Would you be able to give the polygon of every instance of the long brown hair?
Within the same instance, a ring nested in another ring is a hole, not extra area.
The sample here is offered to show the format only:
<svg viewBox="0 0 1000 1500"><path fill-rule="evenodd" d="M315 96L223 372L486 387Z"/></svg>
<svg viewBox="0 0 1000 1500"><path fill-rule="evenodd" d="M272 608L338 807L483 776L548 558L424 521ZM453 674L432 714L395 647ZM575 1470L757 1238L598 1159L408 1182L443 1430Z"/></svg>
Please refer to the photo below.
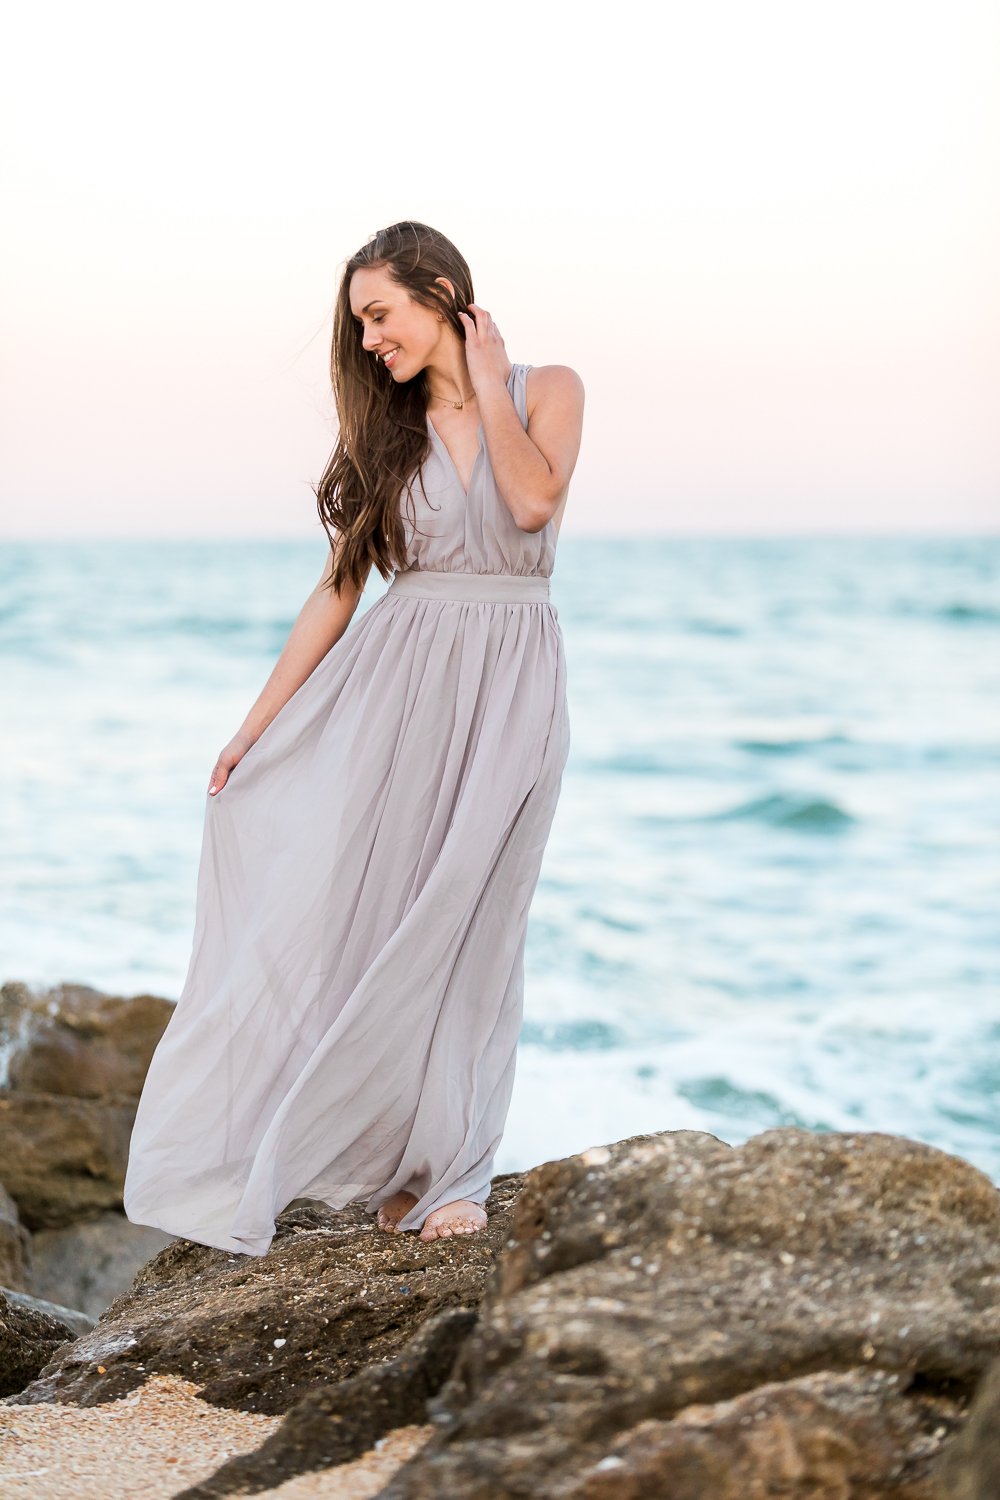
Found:
<svg viewBox="0 0 1000 1500"><path fill-rule="evenodd" d="M338 441L315 491L320 519L332 544L335 565L326 586L339 592L346 580L361 589L373 564L383 578L406 565L406 539L398 501L405 485L412 506L412 483L417 474L423 479L423 463L431 446L426 420L428 393L425 371L409 382L396 383L381 363L364 350L349 299L351 276L360 268L386 268L392 280L407 289L412 300L443 315L464 341L465 331L458 314L467 310L474 297L470 268L456 247L443 234L420 222L404 219L377 232L346 261L336 299L331 356L331 379L340 428ZM445 275L455 288L455 301L436 277Z"/></svg>

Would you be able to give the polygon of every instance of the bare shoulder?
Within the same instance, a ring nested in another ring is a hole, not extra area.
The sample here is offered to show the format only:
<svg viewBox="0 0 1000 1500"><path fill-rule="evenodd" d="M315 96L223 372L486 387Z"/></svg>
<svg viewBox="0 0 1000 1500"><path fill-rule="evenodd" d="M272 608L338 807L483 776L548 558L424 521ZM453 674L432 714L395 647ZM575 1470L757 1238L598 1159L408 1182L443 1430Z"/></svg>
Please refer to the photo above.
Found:
<svg viewBox="0 0 1000 1500"><path fill-rule="evenodd" d="M582 379L576 370L566 365L552 364L530 368L526 375L526 392L529 419L539 404L553 411L582 418L585 396L585 389Z"/></svg>
<svg viewBox="0 0 1000 1500"><path fill-rule="evenodd" d="M531 368L526 375L526 398L528 435L547 462L551 477L545 520L554 519L558 535L570 485L582 444L584 400L584 383L576 370L564 365L546 365Z"/></svg>

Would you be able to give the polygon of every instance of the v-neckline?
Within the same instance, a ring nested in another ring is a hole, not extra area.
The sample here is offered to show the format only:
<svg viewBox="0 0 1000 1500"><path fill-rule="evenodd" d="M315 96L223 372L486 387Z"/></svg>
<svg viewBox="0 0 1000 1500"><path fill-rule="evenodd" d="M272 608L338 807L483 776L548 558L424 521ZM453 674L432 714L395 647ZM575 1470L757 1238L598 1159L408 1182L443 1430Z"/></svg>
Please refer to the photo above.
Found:
<svg viewBox="0 0 1000 1500"><path fill-rule="evenodd" d="M462 483L461 476L446 444L434 425L428 412L425 417L432 437L440 446L456 480L457 485L465 500L469 500L477 469L483 450L484 429L481 420L477 426L477 433L478 441L477 450L470 475L469 488L465 489Z"/></svg>

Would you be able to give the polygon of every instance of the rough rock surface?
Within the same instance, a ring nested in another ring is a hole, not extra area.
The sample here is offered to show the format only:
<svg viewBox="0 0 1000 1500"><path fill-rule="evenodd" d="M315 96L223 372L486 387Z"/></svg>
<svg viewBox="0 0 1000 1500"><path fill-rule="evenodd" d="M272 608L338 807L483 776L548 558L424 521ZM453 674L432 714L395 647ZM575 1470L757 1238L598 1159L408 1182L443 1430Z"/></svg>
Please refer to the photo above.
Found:
<svg viewBox="0 0 1000 1500"><path fill-rule="evenodd" d="M117 1297L90 1333L61 1351L16 1398L19 1403L60 1402L88 1406L113 1400L136 1388L151 1374L175 1374L199 1383L201 1398L218 1406L282 1415L301 1397L397 1357L423 1322L444 1309L476 1306L509 1231L511 1208L522 1178L496 1177L488 1206L490 1224L483 1233L427 1242L414 1235L382 1232L359 1204L336 1212L315 1203L292 1208L279 1216L275 1238L265 1257L241 1256L178 1238L145 1265L128 1291Z"/></svg>
<svg viewBox="0 0 1000 1500"><path fill-rule="evenodd" d="M432 1416L436 1434L383 1491L384 1500L429 1496L705 1500L1000 1500L1000 1192L962 1160L894 1136L772 1130L736 1149L694 1131L637 1137L495 1181L487 1233L431 1243L380 1233L359 1207L338 1212L300 1202L283 1213L268 1257L238 1257L130 1224L121 1213L121 1190L134 1111L150 1057L174 1006L158 996L112 997L78 984L37 991L17 982L0 986L0 1392L0 1402L102 1408L161 1372L197 1381L201 1401L284 1418L257 1451L231 1460L185 1495L191 1500L254 1492L347 1461L389 1433Z"/></svg>
<svg viewBox="0 0 1000 1500"><path fill-rule="evenodd" d="M78 1315L70 1313L70 1321L64 1321L60 1314L62 1310L45 1303L38 1303L24 1294L0 1289L0 1394L5 1398L20 1392L59 1350L67 1348L80 1332Z"/></svg>
<svg viewBox="0 0 1000 1500"><path fill-rule="evenodd" d="M385 1489L386 1500L420 1497L590 1497L669 1494L672 1500L756 1500L757 1496L930 1500L937 1451L961 1423L977 1380L1000 1351L1000 1191L966 1162L921 1144L881 1134L819 1134L783 1128L764 1133L738 1149L691 1131L636 1137L538 1168L527 1176L516 1206L510 1240L449 1380L429 1406L438 1433Z"/></svg>
<svg viewBox="0 0 1000 1500"><path fill-rule="evenodd" d="M996 1500L1000 1493L1000 1361L992 1365L980 1384L963 1430L946 1448L936 1471L940 1500Z"/></svg>
<svg viewBox="0 0 1000 1500"><path fill-rule="evenodd" d="M395 1358L383 1364L374 1365L345 1380L321 1387L305 1396L291 1408L276 1431L255 1451L229 1460L208 1479L177 1494L173 1500L221 1500L228 1495L269 1491L300 1474L312 1474L344 1464L373 1449L379 1441L397 1429L426 1424L426 1402L442 1385L477 1316L474 1307L456 1307L436 1314L423 1325Z"/></svg>

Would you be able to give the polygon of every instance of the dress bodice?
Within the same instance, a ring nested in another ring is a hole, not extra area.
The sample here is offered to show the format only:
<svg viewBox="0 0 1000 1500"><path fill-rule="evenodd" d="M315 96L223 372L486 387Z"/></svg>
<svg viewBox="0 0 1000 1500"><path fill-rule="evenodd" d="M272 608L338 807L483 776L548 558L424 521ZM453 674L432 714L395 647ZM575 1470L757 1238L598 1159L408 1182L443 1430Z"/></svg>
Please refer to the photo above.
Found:
<svg viewBox="0 0 1000 1500"><path fill-rule="evenodd" d="M516 524L497 487L481 423L480 443L467 495L448 450L428 417L431 448L423 466L424 482L414 479L412 501L404 486L400 501L406 540L407 565L411 568L445 571L551 575L555 559L557 532L552 519L537 533L522 531ZM513 363L507 386L523 426L527 429L526 375L531 365Z"/></svg>

